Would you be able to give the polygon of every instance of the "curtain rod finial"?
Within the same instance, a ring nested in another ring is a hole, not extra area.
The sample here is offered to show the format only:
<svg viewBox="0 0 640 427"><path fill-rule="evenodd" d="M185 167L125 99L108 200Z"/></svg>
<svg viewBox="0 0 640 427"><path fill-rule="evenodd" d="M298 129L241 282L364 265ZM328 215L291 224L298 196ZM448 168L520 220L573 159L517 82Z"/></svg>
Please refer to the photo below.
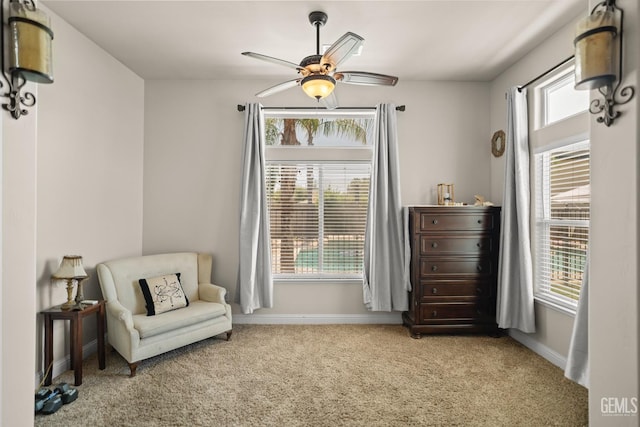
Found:
<svg viewBox="0 0 640 427"><path fill-rule="evenodd" d="M239 104L237 106L237 111L241 112L245 111L245 107L246 106Z"/></svg>

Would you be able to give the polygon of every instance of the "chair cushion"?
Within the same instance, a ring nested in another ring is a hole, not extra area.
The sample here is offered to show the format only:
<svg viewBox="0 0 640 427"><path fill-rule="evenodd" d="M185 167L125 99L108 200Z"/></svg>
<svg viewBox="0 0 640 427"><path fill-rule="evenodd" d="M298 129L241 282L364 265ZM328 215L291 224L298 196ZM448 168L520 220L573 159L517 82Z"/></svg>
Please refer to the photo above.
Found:
<svg viewBox="0 0 640 427"><path fill-rule="evenodd" d="M179 310L175 310L164 313L160 316L148 316L144 314L133 315L133 322L135 329L137 329L142 339L185 327L224 315L226 310L223 304L198 300L192 302L189 306Z"/></svg>
<svg viewBox="0 0 640 427"><path fill-rule="evenodd" d="M181 285L179 272L174 274L170 274L148 278L139 279L139 283L145 299L147 313L147 317L188 306L189 302Z"/></svg>

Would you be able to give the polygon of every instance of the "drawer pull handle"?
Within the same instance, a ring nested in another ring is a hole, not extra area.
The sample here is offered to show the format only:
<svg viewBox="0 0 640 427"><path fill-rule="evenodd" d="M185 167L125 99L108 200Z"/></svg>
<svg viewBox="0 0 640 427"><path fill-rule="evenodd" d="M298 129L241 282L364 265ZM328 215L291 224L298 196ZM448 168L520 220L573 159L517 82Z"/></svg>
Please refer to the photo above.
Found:
<svg viewBox="0 0 640 427"><path fill-rule="evenodd" d="M432 317L434 318L437 317L437 311L434 310L432 313Z"/></svg>
<svg viewBox="0 0 640 427"><path fill-rule="evenodd" d="M436 248L438 247L438 243L436 242L434 242L431 244L432 248Z"/></svg>
<svg viewBox="0 0 640 427"><path fill-rule="evenodd" d="M477 265L477 271L482 271L482 269L483 269L481 265Z"/></svg>
<svg viewBox="0 0 640 427"><path fill-rule="evenodd" d="M433 287L435 288L432 288L432 294L437 294L437 288Z"/></svg>
<svg viewBox="0 0 640 427"><path fill-rule="evenodd" d="M433 265L431 269L433 270L431 271L435 271L434 272L438 270L438 269L437 265Z"/></svg>
<svg viewBox="0 0 640 427"><path fill-rule="evenodd" d="M482 222L481 218L480 220L479 218L477 221L478 224L481 224Z"/></svg>
<svg viewBox="0 0 640 427"><path fill-rule="evenodd" d="M479 241L477 244L478 249L479 248L483 247L482 246L482 245Z"/></svg>
<svg viewBox="0 0 640 427"><path fill-rule="evenodd" d="M437 219L433 219L432 222L434 225L438 224L438 220Z"/></svg>

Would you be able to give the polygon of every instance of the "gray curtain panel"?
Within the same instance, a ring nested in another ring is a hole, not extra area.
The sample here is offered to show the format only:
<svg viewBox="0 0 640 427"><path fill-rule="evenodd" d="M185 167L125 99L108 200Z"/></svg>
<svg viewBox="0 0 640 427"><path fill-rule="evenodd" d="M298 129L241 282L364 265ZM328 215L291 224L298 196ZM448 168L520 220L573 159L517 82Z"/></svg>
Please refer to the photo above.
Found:
<svg viewBox="0 0 640 427"><path fill-rule="evenodd" d="M239 264L237 301L240 305L243 314L251 314L255 310L261 308L269 308L273 306L273 284L271 272L271 256L269 226L266 195L265 168L264 118L260 104L252 103L245 106L244 144L243 157L239 254Z"/></svg>
<svg viewBox="0 0 640 427"><path fill-rule="evenodd" d="M410 286L404 277L405 255L405 248L403 230L403 211L401 203L397 135L397 121L395 104L381 104L377 106L373 161L370 187L364 253L363 290L365 306L371 311L403 311L408 309L408 293Z"/></svg>
<svg viewBox="0 0 640 427"><path fill-rule="evenodd" d="M588 293L589 271L589 263L590 257L588 251L587 255L578 305L574 321L574 325L565 370L565 376L570 379L588 388L589 384L589 369L588 346Z"/></svg>
<svg viewBox="0 0 640 427"><path fill-rule="evenodd" d="M535 332L532 261L530 239L530 177L527 99L526 89L519 90L515 87L510 89L507 94L507 125L506 158L501 230L501 240L498 273L497 321L500 328L515 328L527 333Z"/></svg>

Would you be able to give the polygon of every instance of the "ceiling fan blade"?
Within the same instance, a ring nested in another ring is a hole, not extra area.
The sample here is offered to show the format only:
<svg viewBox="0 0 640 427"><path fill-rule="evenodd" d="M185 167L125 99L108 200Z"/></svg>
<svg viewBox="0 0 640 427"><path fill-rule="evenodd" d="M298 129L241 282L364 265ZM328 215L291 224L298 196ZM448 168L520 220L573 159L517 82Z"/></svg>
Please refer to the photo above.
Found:
<svg viewBox="0 0 640 427"><path fill-rule="evenodd" d="M255 95L257 97L265 97L294 87L298 85L301 80L300 78L284 82L283 82L271 87L260 92Z"/></svg>
<svg viewBox="0 0 640 427"><path fill-rule="evenodd" d="M292 62L272 57L252 52L242 52L242 55L266 61L272 63L281 65L298 70L303 69L299 65Z"/></svg>
<svg viewBox="0 0 640 427"><path fill-rule="evenodd" d="M327 109L329 110L336 109L338 106L338 102L335 90L325 97L320 99L320 103Z"/></svg>
<svg viewBox="0 0 640 427"><path fill-rule="evenodd" d="M398 77L394 76L366 72L354 71L342 71L340 72L336 72L333 77L337 80L344 83L360 85L385 86L395 86L398 81Z"/></svg>
<svg viewBox="0 0 640 427"><path fill-rule="evenodd" d="M364 39L360 36L351 32L347 32L328 48L322 57L321 64L331 64L331 69L335 69L342 62L350 57L362 46Z"/></svg>

